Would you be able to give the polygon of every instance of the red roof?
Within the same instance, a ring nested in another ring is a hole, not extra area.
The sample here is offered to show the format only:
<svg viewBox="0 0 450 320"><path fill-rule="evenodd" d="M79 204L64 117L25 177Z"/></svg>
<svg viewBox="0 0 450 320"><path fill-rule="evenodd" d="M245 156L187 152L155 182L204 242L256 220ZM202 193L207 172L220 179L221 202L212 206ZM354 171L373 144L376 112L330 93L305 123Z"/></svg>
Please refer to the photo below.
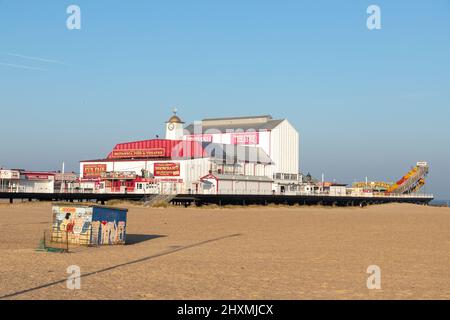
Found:
<svg viewBox="0 0 450 320"><path fill-rule="evenodd" d="M108 156L108 159L157 158L167 158L171 159L188 158L197 158L206 157L207 155L201 143L194 141L175 140L157 139L150 140L147 140L117 144Z"/></svg>
<svg viewBox="0 0 450 320"><path fill-rule="evenodd" d="M55 173L53 172L49 172L33 171L24 171L20 173L25 176L27 180L48 180L50 176L51 177L55 177Z"/></svg>
<svg viewBox="0 0 450 320"><path fill-rule="evenodd" d="M21 171L21 174L26 175L42 175L53 176L57 173L56 172L40 171Z"/></svg>

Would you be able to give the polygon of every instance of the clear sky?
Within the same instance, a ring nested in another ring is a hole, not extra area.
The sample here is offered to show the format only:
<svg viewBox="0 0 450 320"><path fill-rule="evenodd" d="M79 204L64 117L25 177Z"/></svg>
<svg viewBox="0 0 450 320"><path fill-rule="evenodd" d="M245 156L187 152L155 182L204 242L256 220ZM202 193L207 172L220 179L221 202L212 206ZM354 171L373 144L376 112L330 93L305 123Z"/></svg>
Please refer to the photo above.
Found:
<svg viewBox="0 0 450 320"><path fill-rule="evenodd" d="M58 170L64 160L70 170L78 171L78 160L104 157L116 143L150 138L163 133L163 125L175 105L186 122L211 117L269 114L276 118L287 118L299 130L301 137L301 171L318 176L324 171L327 179L350 183L364 178L395 181L419 160L427 160L432 168L426 192L434 192L439 199L450 199L450 0L417 1L405 0L306 1L220 0L159 1L43 0L38 1L0 0L0 166L38 170ZM66 29L67 7L76 3L81 9L81 30ZM381 8L381 30L367 30L367 6L375 4Z"/></svg>

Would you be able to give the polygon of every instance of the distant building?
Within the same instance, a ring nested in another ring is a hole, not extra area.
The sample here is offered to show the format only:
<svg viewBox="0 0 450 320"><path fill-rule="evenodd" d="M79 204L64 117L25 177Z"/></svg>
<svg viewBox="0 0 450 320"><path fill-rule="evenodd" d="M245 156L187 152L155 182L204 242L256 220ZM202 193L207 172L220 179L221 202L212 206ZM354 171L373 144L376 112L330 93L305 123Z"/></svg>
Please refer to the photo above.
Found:
<svg viewBox="0 0 450 320"><path fill-rule="evenodd" d="M31 193L54 193L55 172L23 171L20 171L20 178L18 192Z"/></svg>
<svg viewBox="0 0 450 320"><path fill-rule="evenodd" d="M14 170L2 169L0 171L0 192L17 192L19 187L20 173L18 170Z"/></svg>
<svg viewBox="0 0 450 320"><path fill-rule="evenodd" d="M71 190L79 177L74 173L68 173L36 171L18 170L12 170L2 169L0 172L0 192L13 192L36 193L50 193Z"/></svg>

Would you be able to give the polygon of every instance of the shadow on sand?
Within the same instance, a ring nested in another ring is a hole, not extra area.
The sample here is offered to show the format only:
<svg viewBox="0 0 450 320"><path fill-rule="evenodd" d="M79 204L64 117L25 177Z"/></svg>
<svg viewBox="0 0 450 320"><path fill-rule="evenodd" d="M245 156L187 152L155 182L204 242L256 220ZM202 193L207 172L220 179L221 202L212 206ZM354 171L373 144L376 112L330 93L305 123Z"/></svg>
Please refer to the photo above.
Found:
<svg viewBox="0 0 450 320"><path fill-rule="evenodd" d="M126 240L125 245L132 245L147 241L154 239L164 237L168 237L165 235L156 235L136 234L127 234L126 236Z"/></svg>
<svg viewBox="0 0 450 320"><path fill-rule="evenodd" d="M83 274L79 276L80 279L94 275L96 275L120 268L126 266L149 261L160 257L169 255L174 254L181 251L200 246L231 238L238 237L243 234L232 234L219 237L215 238L206 240L188 245L179 247L175 249L163 251L149 256L143 257L139 259L115 265L102 269ZM14 292L0 296L0 299L3 299L12 297L44 288L50 287L58 284L62 284L67 282L67 278L63 278L55 281L19 291ZM147 235L147 237L152 237L153 239L159 237L165 237L160 235Z"/></svg>

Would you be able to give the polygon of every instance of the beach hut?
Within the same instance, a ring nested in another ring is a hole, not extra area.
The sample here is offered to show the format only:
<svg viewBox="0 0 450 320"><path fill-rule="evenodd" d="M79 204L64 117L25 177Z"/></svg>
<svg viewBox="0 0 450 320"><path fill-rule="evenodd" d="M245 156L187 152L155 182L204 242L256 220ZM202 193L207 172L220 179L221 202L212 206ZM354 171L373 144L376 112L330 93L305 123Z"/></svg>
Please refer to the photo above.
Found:
<svg viewBox="0 0 450 320"><path fill-rule="evenodd" d="M111 245L125 244L126 237L127 209L110 207L91 204L56 203L52 205L53 220L50 241L53 243L58 243L70 245L83 245L88 246Z"/></svg>

